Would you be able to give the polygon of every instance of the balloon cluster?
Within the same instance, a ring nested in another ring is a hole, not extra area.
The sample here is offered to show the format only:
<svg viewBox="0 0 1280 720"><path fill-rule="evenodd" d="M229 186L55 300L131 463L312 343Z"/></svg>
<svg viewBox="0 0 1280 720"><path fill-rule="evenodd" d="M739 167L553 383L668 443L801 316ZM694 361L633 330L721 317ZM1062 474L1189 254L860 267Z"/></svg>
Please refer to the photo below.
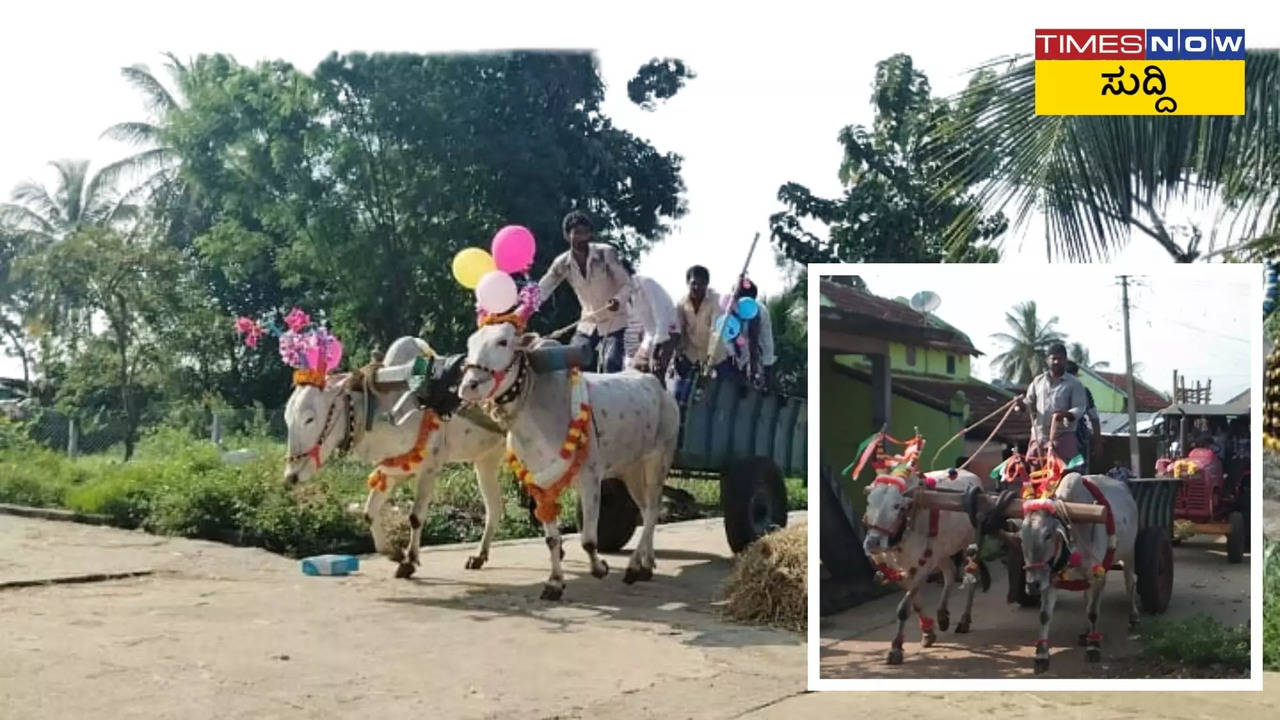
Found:
<svg viewBox="0 0 1280 720"><path fill-rule="evenodd" d="M740 347L746 344L746 338L741 333L745 323L755 318L759 313L759 304L753 297L739 297L735 302L731 296L726 296L721 299L721 309L724 313L715 323L715 332L727 342L736 342ZM744 279L742 283L746 286L749 281Z"/></svg>
<svg viewBox="0 0 1280 720"><path fill-rule="evenodd" d="M295 369L326 373L336 369L342 359L343 347L340 341L330 333L321 313L321 322L313 323L310 316L295 306L283 319L284 327L280 326L272 316L258 321L242 316L235 319L235 328L238 334L243 336L245 344L251 348L256 348L262 336L268 334L279 338L279 353L284 363Z"/></svg>
<svg viewBox="0 0 1280 720"><path fill-rule="evenodd" d="M534 235L524 226L510 225L499 230L494 237L491 246L491 253L480 248L467 248L459 252L452 261L452 271L455 278L463 287L474 290L480 316L502 314L516 310L526 321L540 303L537 285L529 282L523 288L518 287L513 275L526 273L532 265L536 250Z"/></svg>
<svg viewBox="0 0 1280 720"><path fill-rule="evenodd" d="M1266 277L1265 292L1263 306L1264 315L1269 315L1276 309L1278 301L1280 301L1280 289L1277 284L1277 278L1280 273L1280 262L1272 261L1267 263L1266 268Z"/></svg>

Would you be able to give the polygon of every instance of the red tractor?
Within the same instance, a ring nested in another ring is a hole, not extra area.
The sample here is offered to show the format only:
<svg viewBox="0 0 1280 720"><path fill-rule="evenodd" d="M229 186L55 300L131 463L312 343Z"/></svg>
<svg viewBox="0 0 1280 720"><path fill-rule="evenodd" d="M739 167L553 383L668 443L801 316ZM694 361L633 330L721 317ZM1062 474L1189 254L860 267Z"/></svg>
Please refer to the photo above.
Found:
<svg viewBox="0 0 1280 720"><path fill-rule="evenodd" d="M1226 535L1228 562L1240 563L1249 546L1249 493L1250 481L1248 408L1218 405L1179 405L1162 411L1165 421L1164 445L1168 451L1156 461L1157 477L1178 479L1182 481L1174 500L1173 509L1175 544L1186 537L1199 534Z"/></svg>

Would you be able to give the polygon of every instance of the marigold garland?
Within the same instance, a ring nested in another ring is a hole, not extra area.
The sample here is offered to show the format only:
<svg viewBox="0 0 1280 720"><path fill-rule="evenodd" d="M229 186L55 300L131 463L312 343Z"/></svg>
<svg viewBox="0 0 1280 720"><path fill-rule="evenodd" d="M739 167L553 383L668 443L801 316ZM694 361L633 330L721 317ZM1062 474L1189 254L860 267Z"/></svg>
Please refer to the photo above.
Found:
<svg viewBox="0 0 1280 720"><path fill-rule="evenodd" d="M544 488L538 484L533 472L509 448L506 455L506 462L517 480L535 500L535 517L542 523L553 523L559 515L559 497L575 478L588 457L589 449L588 437L591 415L591 407L585 397L579 402L576 415L570 422L566 438L559 451L560 460L571 461L563 474L551 485ZM580 371L575 368L569 372L570 389L576 389L582 380Z"/></svg>
<svg viewBox="0 0 1280 720"><path fill-rule="evenodd" d="M433 410L427 409L423 413L415 443L411 450L405 453L385 459L379 462L377 468L367 477L367 484L370 489L380 492L386 492L388 487L388 479L384 469L396 469L406 473L410 472L424 461L426 454L426 447L432 433L440 427L439 418Z"/></svg>
<svg viewBox="0 0 1280 720"><path fill-rule="evenodd" d="M309 385L322 390L326 388L326 371L318 369L298 369L293 372L293 382L294 386L302 386Z"/></svg>

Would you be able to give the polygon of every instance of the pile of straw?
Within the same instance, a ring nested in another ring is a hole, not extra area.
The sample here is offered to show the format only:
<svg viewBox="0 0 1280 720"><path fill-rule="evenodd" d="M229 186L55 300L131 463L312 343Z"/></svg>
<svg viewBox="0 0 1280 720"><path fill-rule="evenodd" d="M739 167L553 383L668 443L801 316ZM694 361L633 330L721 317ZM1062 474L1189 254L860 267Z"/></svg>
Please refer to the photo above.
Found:
<svg viewBox="0 0 1280 720"><path fill-rule="evenodd" d="M760 623L800 632L806 631L807 601L807 526L802 523L766 535L749 546L737 559L723 590L726 601L725 613L728 617L741 622Z"/></svg>

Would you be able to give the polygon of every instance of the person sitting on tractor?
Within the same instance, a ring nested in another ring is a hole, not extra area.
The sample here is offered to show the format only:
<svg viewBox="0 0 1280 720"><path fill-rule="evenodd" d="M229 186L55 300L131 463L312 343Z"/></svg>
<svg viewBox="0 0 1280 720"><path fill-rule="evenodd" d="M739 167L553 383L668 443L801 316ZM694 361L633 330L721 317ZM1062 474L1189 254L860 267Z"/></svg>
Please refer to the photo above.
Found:
<svg viewBox="0 0 1280 720"><path fill-rule="evenodd" d="M1080 471L1079 446L1076 435L1077 425L1087 412L1088 400L1084 387L1077 379L1066 372L1066 348L1061 342L1050 345L1046 358L1049 369L1035 378L1030 384L1024 396L1019 397L1015 405L1016 412L1028 412L1032 423L1032 440L1028 447L1029 457L1047 457L1051 451L1067 465L1065 472Z"/></svg>

